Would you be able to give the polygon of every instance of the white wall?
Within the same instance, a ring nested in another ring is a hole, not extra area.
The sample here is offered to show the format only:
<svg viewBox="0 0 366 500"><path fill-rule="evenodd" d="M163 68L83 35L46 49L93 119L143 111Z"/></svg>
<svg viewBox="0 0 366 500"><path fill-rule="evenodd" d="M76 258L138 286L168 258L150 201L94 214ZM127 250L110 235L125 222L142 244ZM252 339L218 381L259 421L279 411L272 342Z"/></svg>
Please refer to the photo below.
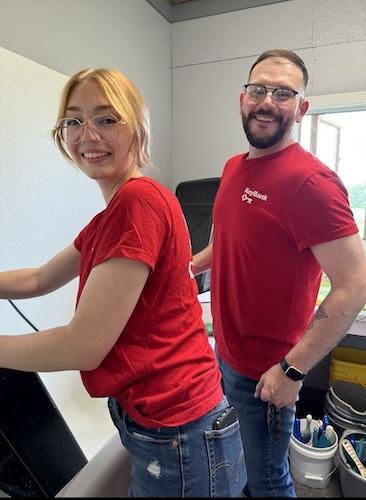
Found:
<svg viewBox="0 0 366 500"><path fill-rule="evenodd" d="M85 67L116 67L125 73L139 87L151 111L153 139L153 160L162 172L155 171L151 174L169 186L171 181L171 53L170 24L150 5L144 0L55 0L0 0L0 46L1 46L66 75L70 75Z"/></svg>
<svg viewBox="0 0 366 500"><path fill-rule="evenodd" d="M303 58L308 69L310 77L307 94L317 95L366 90L366 0L293 0L285 2L172 24L173 141L173 162L172 187L185 180L216 176L220 176L225 162L230 156L246 150L248 145L242 127L239 112L239 96L242 83L246 82L250 67L261 52L270 48L286 48L294 50Z"/></svg>

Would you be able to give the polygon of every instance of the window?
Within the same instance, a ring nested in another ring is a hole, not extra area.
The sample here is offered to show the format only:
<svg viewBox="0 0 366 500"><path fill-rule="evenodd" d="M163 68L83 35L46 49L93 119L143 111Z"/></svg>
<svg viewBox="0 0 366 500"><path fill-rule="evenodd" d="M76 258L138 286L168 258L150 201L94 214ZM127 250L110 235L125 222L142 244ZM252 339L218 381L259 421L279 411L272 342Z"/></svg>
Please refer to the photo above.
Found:
<svg viewBox="0 0 366 500"><path fill-rule="evenodd" d="M364 166L366 155L365 126L366 119L366 92L349 93L330 96L317 96L309 98L310 104L309 110L302 121L300 126L295 132L297 139L305 149L309 150L338 174L348 191L350 203L357 224L359 228L361 237L366 241L366 170ZM330 284L328 279L324 274L317 302L321 302L330 290Z"/></svg>

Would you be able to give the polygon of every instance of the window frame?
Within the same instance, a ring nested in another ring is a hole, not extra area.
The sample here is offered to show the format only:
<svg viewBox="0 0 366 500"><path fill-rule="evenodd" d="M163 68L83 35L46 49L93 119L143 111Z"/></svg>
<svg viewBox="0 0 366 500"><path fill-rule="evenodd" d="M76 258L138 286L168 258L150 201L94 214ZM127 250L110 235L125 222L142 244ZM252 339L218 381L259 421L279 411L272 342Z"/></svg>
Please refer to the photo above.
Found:
<svg viewBox="0 0 366 500"><path fill-rule="evenodd" d="M366 110L366 91L361 91L359 92L342 93L322 95L305 96L305 100L309 100L309 107L306 113L307 115L316 114L322 114L344 112L349 112Z"/></svg>
<svg viewBox="0 0 366 500"><path fill-rule="evenodd" d="M317 115L335 113L361 111L366 111L366 91L358 91L360 92L339 93L324 95L305 96L305 100L309 100L309 107L306 113L308 115ZM360 321L360 317L365 321L366 316L362 311L358 317L358 321ZM366 240L363 240L363 244L366 252ZM365 334L366 332L366 325L365 327Z"/></svg>

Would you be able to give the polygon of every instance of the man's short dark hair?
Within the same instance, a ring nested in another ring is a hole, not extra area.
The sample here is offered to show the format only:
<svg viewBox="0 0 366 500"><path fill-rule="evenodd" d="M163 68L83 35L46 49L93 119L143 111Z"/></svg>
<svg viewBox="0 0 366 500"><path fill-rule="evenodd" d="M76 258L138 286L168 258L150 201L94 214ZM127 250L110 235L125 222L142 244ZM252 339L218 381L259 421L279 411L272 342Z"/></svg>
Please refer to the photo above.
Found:
<svg viewBox="0 0 366 500"><path fill-rule="evenodd" d="M258 57L252 66L249 73L249 78L255 66L265 59L279 57L287 59L297 66L302 70L304 83L304 87L306 87L308 82L308 72L305 65L304 61L294 52L290 50L282 49L272 49L264 52Z"/></svg>

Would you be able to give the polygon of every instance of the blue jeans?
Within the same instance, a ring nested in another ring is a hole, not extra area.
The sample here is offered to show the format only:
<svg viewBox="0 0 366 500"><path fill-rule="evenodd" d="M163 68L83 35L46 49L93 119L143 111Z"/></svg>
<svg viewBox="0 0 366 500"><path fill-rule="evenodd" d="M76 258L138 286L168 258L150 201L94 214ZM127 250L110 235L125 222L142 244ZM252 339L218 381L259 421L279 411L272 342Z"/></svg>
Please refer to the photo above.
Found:
<svg viewBox="0 0 366 500"><path fill-rule="evenodd" d="M218 357L223 377L223 385L226 396L237 412L239 418L244 451L248 482L247 486L252 497L296 497L289 469L288 456L288 450L295 414L295 407L292 409L282 408L278 410L271 404L264 402L259 398L254 398L255 387L257 382L241 375L235 371Z"/></svg>
<svg viewBox="0 0 366 500"><path fill-rule="evenodd" d="M178 427L164 427L149 429L137 424L124 412L115 399L109 397L108 404L112 419L119 432L123 444L130 454L132 461L132 483L129 490L129 496L138 497L239 497L246 482L245 473L244 457L238 420L220 430L213 430L213 424L217 418L230 405L225 397L219 405L199 419Z"/></svg>

